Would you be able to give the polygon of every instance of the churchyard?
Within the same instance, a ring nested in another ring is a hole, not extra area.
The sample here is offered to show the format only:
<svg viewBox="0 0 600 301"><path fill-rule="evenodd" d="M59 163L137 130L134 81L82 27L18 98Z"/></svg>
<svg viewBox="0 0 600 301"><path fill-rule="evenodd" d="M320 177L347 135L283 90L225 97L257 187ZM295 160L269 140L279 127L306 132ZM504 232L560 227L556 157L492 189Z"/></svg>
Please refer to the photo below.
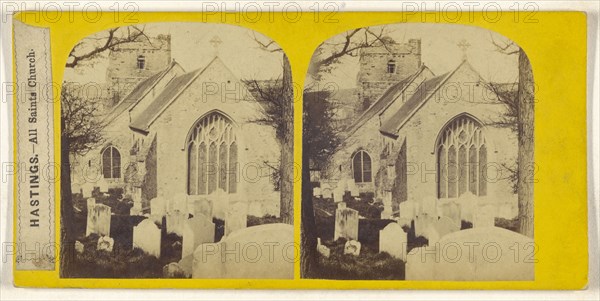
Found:
<svg viewBox="0 0 600 301"><path fill-rule="evenodd" d="M516 220L497 217L496 210L506 210L482 202L476 203L474 198L463 197L455 201L441 202L434 199L402 202L398 211L392 212L388 205L380 201L374 201L372 195L347 191L323 194L321 189L317 188L312 191L318 239L317 249L319 254L317 274L313 277L323 279L444 280L481 280L501 278L512 279L528 279L533 273L533 265L523 258L523 254L513 254L512 249L517 245L524 250L533 246L531 239L517 233ZM472 250L474 255L468 263L469 256L465 251L471 242L481 248ZM504 272L492 274L494 269Z"/></svg>
<svg viewBox="0 0 600 301"><path fill-rule="evenodd" d="M73 194L74 213L75 219L74 227L76 240L71 254L73 258L72 275L76 278L267 278L268 275L290 277L293 273L294 248L285 247L293 243L293 229L291 225L281 224L281 218L262 212L258 205L239 202L229 204L223 212L218 213L210 198L196 202L192 209L189 202L156 198L150 201L150 208L142 208L142 212L130 214L134 201L123 197L122 189L109 189L105 192L95 189L87 199L80 193ZM263 261L270 259L264 255L273 250L284 255L267 264Z"/></svg>

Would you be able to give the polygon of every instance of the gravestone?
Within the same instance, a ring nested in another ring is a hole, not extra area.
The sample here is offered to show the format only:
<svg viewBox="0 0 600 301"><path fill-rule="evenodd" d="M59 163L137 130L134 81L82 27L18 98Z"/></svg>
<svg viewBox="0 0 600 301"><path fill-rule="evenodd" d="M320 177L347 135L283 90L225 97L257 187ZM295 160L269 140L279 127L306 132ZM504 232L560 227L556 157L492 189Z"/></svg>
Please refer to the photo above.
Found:
<svg viewBox="0 0 600 301"><path fill-rule="evenodd" d="M294 231L292 225L282 224L265 224L241 229L231 233L218 243L210 243L200 244L193 253L192 277L213 279L217 278L232 279L292 279L294 275L294 263L300 253L294 242Z"/></svg>
<svg viewBox="0 0 600 301"><path fill-rule="evenodd" d="M160 197L155 197L157 198L153 198L150 202L150 214L154 216L158 216L162 218L166 213L167 212L166 207L166 201L164 198Z"/></svg>
<svg viewBox="0 0 600 301"><path fill-rule="evenodd" d="M173 210L175 211L167 212L166 217L166 227L167 233L174 233L180 236L184 235L183 234L183 228L189 216L187 212L183 212L178 210Z"/></svg>
<svg viewBox="0 0 600 301"><path fill-rule="evenodd" d="M176 195L167 200L167 212L178 210L178 211L188 213L187 202L188 204L188 195L183 193L179 193L177 194Z"/></svg>
<svg viewBox="0 0 600 301"><path fill-rule="evenodd" d="M343 199L345 192L343 189L338 186L333 191L333 198L335 203L343 202Z"/></svg>
<svg viewBox="0 0 600 301"><path fill-rule="evenodd" d="M97 250L102 251L112 252L114 245L114 239L108 236L100 236L97 243Z"/></svg>
<svg viewBox="0 0 600 301"><path fill-rule="evenodd" d="M460 226L457 226L455 222L451 219L447 217L443 216L436 221L429 225L429 227L427 230L427 234L428 241L430 246L436 243L445 236L449 234L460 230Z"/></svg>
<svg viewBox="0 0 600 301"><path fill-rule="evenodd" d="M103 179L98 180L96 184L96 185L99 189L100 192L104 193L108 192L109 187L108 183L105 179L101 178Z"/></svg>
<svg viewBox="0 0 600 301"><path fill-rule="evenodd" d="M319 238L317 238L317 250L323 257L328 258L330 257L330 253L331 253L330 249L326 246L321 244L321 239Z"/></svg>
<svg viewBox="0 0 600 301"><path fill-rule="evenodd" d="M92 197L92 192L94 188L94 184L86 181L86 182L81 185L81 189L82 197L84 198L88 198Z"/></svg>
<svg viewBox="0 0 600 301"><path fill-rule="evenodd" d="M78 254L82 254L83 253L85 249L84 244L79 241L76 240L75 243L75 250Z"/></svg>
<svg viewBox="0 0 600 301"><path fill-rule="evenodd" d="M248 215L257 216L255 217L260 217L264 216L264 211L265 211L263 207L264 207L262 202L257 200L255 201L250 201L248 205Z"/></svg>
<svg viewBox="0 0 600 301"><path fill-rule="evenodd" d="M355 256L359 256L360 254L361 248L361 244L359 241L353 240L349 240L345 243L344 248L344 254L349 254Z"/></svg>
<svg viewBox="0 0 600 301"><path fill-rule="evenodd" d="M415 236L417 237L421 236L427 238L428 238L428 229L437 219L437 215L436 217L423 213L419 214L421 215L416 216L414 221L415 229Z"/></svg>
<svg viewBox="0 0 600 301"><path fill-rule="evenodd" d="M347 188L350 193L351 196L354 197L358 197L360 193L359 194L359 189L354 180L355 179L347 179L346 182Z"/></svg>
<svg viewBox="0 0 600 301"><path fill-rule="evenodd" d="M133 206L130 211L130 215L141 215L143 214L142 209L142 192L140 187L135 187L132 194Z"/></svg>
<svg viewBox="0 0 600 301"><path fill-rule="evenodd" d="M516 256L514 251L515 245L522 249L532 250L534 246L533 239L511 231L496 227L487 227L485 228L475 228L458 231L445 236L436 244L432 246L417 248L408 253L406 267L406 280L459 281L529 281L534 280L534 264L529 252L518 252Z"/></svg>
<svg viewBox="0 0 600 301"><path fill-rule="evenodd" d="M314 187L313 190L313 196L316 197L322 197L322 192L320 187Z"/></svg>
<svg viewBox="0 0 600 301"><path fill-rule="evenodd" d="M236 197L226 193L223 189L219 188L207 196L207 199L212 202L212 217L220 219L225 220L226 216L226 212L229 208L230 203L230 199Z"/></svg>
<svg viewBox="0 0 600 301"><path fill-rule="evenodd" d="M337 240L339 238L345 238L351 240L358 240L358 226L359 224L358 211L350 208L346 208L346 204L343 202L338 205L338 209L336 209L335 225L334 234L334 240Z"/></svg>
<svg viewBox="0 0 600 301"><path fill-rule="evenodd" d="M389 223L384 229L380 230L379 235L379 252L385 252L391 255L392 257L406 261L407 239L407 235L399 224L395 223Z"/></svg>
<svg viewBox="0 0 600 301"><path fill-rule="evenodd" d="M213 201L208 199L202 198L203 199L196 200L194 204L195 208L194 214L195 216L200 214L211 219L212 219L213 215Z"/></svg>
<svg viewBox="0 0 600 301"><path fill-rule="evenodd" d="M320 185L322 196L322 198L326 199L333 198L333 190L331 186L327 183L321 182Z"/></svg>
<svg viewBox="0 0 600 301"><path fill-rule="evenodd" d="M474 214L473 228L490 227L494 227L495 223L495 209L493 205L484 205L476 208L476 212Z"/></svg>
<svg viewBox="0 0 600 301"><path fill-rule="evenodd" d="M461 210L460 205L452 200L445 200L447 201L442 201L438 203L438 213L440 216L444 216L449 218L454 222L456 226L460 228L461 226Z"/></svg>
<svg viewBox="0 0 600 301"><path fill-rule="evenodd" d="M477 204L478 197L473 194L469 191L467 191L458 198L457 201L460 206L460 219L469 222L473 222L474 214Z"/></svg>
<svg viewBox="0 0 600 301"><path fill-rule="evenodd" d="M215 225L212 220L201 214L199 215L187 220L187 222L184 228L183 235L182 258L193 253L196 248L201 244L206 243L210 243L214 242L215 232Z"/></svg>
<svg viewBox="0 0 600 301"><path fill-rule="evenodd" d="M415 216L415 206L413 201L409 200L399 204L399 217L402 219L410 220L414 220Z"/></svg>
<svg viewBox="0 0 600 301"><path fill-rule="evenodd" d="M247 203L243 202L230 203L230 208L226 211L225 216L225 236L226 236L233 232L247 227L247 212L248 208Z"/></svg>
<svg viewBox="0 0 600 301"><path fill-rule="evenodd" d="M436 201L437 203L437 199L435 197L427 196L422 199L421 208L420 213L423 213L428 215L429 216L433 217L438 215Z"/></svg>
<svg viewBox="0 0 600 301"><path fill-rule="evenodd" d="M161 250L161 230L157 227L153 221L149 219L145 219L133 228L133 249L138 248L150 255L160 258Z"/></svg>
<svg viewBox="0 0 600 301"><path fill-rule="evenodd" d="M95 204L95 199L89 198L87 201L88 208L86 230L86 237L93 233L106 236L110 236L111 212L111 208L103 204Z"/></svg>
<svg viewBox="0 0 600 301"><path fill-rule="evenodd" d="M180 263L173 262L168 264L163 267L163 278L182 278L185 274L184 270L183 269L179 264Z"/></svg>
<svg viewBox="0 0 600 301"><path fill-rule="evenodd" d="M392 194L390 191L386 191L382 199L383 207L384 208L382 212L381 213L381 219L389 219L391 218L393 214L392 205Z"/></svg>

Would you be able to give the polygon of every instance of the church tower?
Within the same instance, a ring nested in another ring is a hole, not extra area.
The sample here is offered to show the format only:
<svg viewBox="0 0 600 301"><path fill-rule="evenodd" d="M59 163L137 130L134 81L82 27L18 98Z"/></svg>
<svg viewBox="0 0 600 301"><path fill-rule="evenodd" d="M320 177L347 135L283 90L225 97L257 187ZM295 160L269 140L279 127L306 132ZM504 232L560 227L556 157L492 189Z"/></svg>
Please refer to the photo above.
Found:
<svg viewBox="0 0 600 301"><path fill-rule="evenodd" d="M362 111L366 110L369 106L381 96L386 89L415 73L421 65L421 39L409 39L408 43L397 43L390 38L386 37L387 42L385 46L371 47L361 49L359 59L360 69L357 78L357 83L359 103L358 110Z"/></svg>
<svg viewBox="0 0 600 301"><path fill-rule="evenodd" d="M126 43L119 45L110 51L109 58L109 62L106 75L106 82L109 87L109 92L110 96L105 105L108 110L125 97L143 80L165 69L171 61L171 35L160 34L155 37L142 37L138 42Z"/></svg>

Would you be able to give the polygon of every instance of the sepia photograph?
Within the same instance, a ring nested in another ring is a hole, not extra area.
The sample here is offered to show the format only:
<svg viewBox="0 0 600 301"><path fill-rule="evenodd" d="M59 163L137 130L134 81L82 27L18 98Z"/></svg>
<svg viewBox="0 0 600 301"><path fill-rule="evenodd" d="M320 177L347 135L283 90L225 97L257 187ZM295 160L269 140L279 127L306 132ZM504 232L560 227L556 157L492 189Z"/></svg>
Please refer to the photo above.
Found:
<svg viewBox="0 0 600 301"><path fill-rule="evenodd" d="M527 54L513 41L492 31L473 26L415 23L356 28L325 40L314 53L303 91L303 160L301 273L303 278L371 280L449 280L456 281L533 280L535 246L533 242L533 187L535 175L533 135L534 79Z"/></svg>
<svg viewBox="0 0 600 301"><path fill-rule="evenodd" d="M292 169L289 163L293 162L293 96L291 70L287 57L274 41L254 31L231 25L199 23L150 23L109 29L82 39L71 51L67 60L61 97L61 151L62 167L61 182L61 252L60 273L63 278L243 278L293 279L294 258Z"/></svg>

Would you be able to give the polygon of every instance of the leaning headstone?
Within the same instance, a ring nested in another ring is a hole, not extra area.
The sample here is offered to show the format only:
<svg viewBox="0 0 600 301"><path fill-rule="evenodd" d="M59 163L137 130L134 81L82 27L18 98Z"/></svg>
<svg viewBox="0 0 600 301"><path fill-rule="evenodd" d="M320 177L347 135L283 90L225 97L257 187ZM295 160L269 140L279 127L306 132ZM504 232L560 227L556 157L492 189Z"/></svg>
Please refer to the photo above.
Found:
<svg viewBox="0 0 600 301"><path fill-rule="evenodd" d="M145 219L133 228L133 248L138 248L144 251L144 252L157 258L160 258L161 250L161 230L156 226L154 222L148 219Z"/></svg>
<svg viewBox="0 0 600 301"><path fill-rule="evenodd" d="M214 242L215 232L215 224L209 219L200 213L199 215L187 220L187 222L184 228L183 235L182 258L193 253L197 246L204 243L210 243Z"/></svg>
<svg viewBox="0 0 600 301"><path fill-rule="evenodd" d="M399 224L395 223L389 223L384 229L379 231L379 252L385 252L389 254L393 257L406 261L407 235Z"/></svg>
<svg viewBox="0 0 600 301"><path fill-rule="evenodd" d="M167 233L174 233L180 236L184 235L183 234L183 228L188 217L188 213L177 210L173 210L175 211L167 212L166 217L166 225Z"/></svg>
<svg viewBox="0 0 600 301"><path fill-rule="evenodd" d="M218 243L208 243L199 245L193 254L192 277L213 279L217 278L232 279L258 279L262 278L275 279L292 279L294 275L294 263L298 255L297 247L294 242L294 231L292 225L282 224L265 224L237 230L231 233Z"/></svg>
<svg viewBox="0 0 600 301"><path fill-rule="evenodd" d="M477 208L475 213L474 216L473 227L475 228L490 227L494 227L495 223L495 217L494 212L495 208L491 205L484 205L486 206L481 206Z"/></svg>
<svg viewBox="0 0 600 301"><path fill-rule="evenodd" d="M521 252L516 257L508 254L513 254L515 244L523 247L534 246L533 239L508 230L496 227L487 227L485 228L475 228L458 231L444 236L436 245L412 249L408 255L406 266L406 280L468 281L530 281L534 279L534 262L528 259L529 253Z"/></svg>
<svg viewBox="0 0 600 301"><path fill-rule="evenodd" d="M349 240L345 243L344 248L344 254L349 254L355 256L359 256L360 254L361 248L361 244L359 241L353 240Z"/></svg>
<svg viewBox="0 0 600 301"><path fill-rule="evenodd" d="M248 208L247 203L243 202L238 202L230 204L230 208L226 211L225 216L225 236L226 236L233 232L247 227L247 212Z"/></svg>
<svg viewBox="0 0 600 301"><path fill-rule="evenodd" d="M317 250L323 257L328 258L330 257L330 253L331 253L330 249L326 246L321 244L321 240L320 238L316 238L318 239L317 244Z"/></svg>
<svg viewBox="0 0 600 301"><path fill-rule="evenodd" d="M346 208L344 203L342 202L336 211L335 225L334 234L334 240L337 240L339 238L345 238L351 240L358 240L358 223L359 225L358 211L350 208Z"/></svg>
<svg viewBox="0 0 600 301"><path fill-rule="evenodd" d="M355 179L348 179L347 181L346 179L346 184L350 193L352 197L358 197L360 193L359 194L359 189L354 180Z"/></svg>
<svg viewBox="0 0 600 301"><path fill-rule="evenodd" d="M83 244L84 243L80 243L82 242L76 240L75 243L75 250L78 254L82 254L83 253L85 248Z"/></svg>
<svg viewBox="0 0 600 301"><path fill-rule="evenodd" d="M112 252L114 244L114 239L108 236L102 236L98 239L97 246L97 250L102 251Z"/></svg>

